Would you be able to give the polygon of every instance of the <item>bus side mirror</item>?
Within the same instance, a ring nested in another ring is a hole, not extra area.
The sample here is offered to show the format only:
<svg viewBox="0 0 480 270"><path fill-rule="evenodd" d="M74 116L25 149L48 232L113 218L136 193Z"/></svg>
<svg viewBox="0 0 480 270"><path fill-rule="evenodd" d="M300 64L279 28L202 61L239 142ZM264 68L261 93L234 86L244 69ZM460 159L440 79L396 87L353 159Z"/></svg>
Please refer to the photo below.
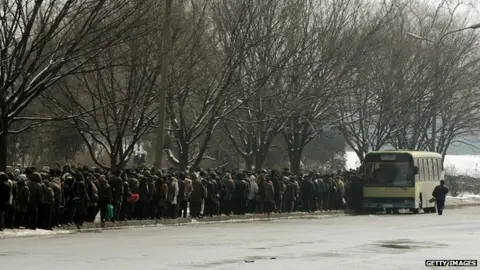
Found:
<svg viewBox="0 0 480 270"><path fill-rule="evenodd" d="M413 171L414 175L417 175L418 173L418 167L416 166L414 166Z"/></svg>

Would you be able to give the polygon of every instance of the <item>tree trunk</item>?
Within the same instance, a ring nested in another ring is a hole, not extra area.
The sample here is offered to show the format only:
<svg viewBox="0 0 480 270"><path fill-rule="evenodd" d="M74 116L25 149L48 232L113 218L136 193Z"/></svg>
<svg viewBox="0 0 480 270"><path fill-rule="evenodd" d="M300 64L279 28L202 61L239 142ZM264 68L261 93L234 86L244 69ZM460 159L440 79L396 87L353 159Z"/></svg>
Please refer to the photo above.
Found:
<svg viewBox="0 0 480 270"><path fill-rule="evenodd" d="M110 157L110 168L112 172L116 172L119 169L117 165L117 154L115 153L116 154L111 154Z"/></svg>
<svg viewBox="0 0 480 270"><path fill-rule="evenodd" d="M262 169L264 163L266 158L266 154L262 151L258 151L255 156L255 169L257 170Z"/></svg>
<svg viewBox="0 0 480 270"><path fill-rule="evenodd" d="M8 133L8 127L6 128L5 129L2 122L2 132L0 135L0 171L5 171L8 163L7 159L8 137L7 139Z"/></svg>
<svg viewBox="0 0 480 270"><path fill-rule="evenodd" d="M245 164L245 165L247 169L251 169L253 165L254 157L253 155L247 155L243 157Z"/></svg>
<svg viewBox="0 0 480 270"><path fill-rule="evenodd" d="M288 151L288 153L290 164L290 171L295 175L299 174L300 172L300 168L301 160L303 152L303 148L300 148L293 151Z"/></svg>
<svg viewBox="0 0 480 270"><path fill-rule="evenodd" d="M189 145L185 143L182 143L181 145L181 149L178 149L178 153L179 169L184 170L186 170L189 164Z"/></svg>

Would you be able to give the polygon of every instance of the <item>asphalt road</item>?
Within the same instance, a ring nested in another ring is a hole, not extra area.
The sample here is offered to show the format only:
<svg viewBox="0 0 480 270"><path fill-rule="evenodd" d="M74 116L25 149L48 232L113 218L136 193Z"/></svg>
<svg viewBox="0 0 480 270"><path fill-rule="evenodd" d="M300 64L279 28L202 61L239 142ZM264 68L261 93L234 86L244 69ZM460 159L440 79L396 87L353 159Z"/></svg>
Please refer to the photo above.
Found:
<svg viewBox="0 0 480 270"><path fill-rule="evenodd" d="M378 269L425 269L425 259L480 259L480 207L447 210L442 217L435 214L402 215L354 216L292 220L282 220L259 223L249 223L177 226L129 229L96 233L79 233L71 235L59 235L51 237L0 239L0 261L2 270L35 269L62 270L66 269L99 270L113 269L117 270L206 269Z"/></svg>

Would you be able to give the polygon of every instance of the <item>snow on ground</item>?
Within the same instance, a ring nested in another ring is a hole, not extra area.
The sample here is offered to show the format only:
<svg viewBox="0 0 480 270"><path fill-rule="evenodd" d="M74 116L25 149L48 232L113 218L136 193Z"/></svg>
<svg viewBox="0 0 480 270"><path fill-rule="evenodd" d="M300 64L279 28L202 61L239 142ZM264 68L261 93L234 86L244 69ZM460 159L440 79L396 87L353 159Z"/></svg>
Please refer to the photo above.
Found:
<svg viewBox="0 0 480 270"><path fill-rule="evenodd" d="M71 270L82 269L96 270L105 269L127 270L134 269L152 270L215 269L281 270L294 269L349 269L366 270L387 269L400 270L425 268L425 259L479 259L478 254L480 247L480 208L465 208L467 209L447 210L443 216L433 214L352 216L322 219L296 220L281 220L269 222L241 224L220 224L132 229L91 234L74 234L69 237L2 239L0 247L2 270L29 269Z"/></svg>
<svg viewBox="0 0 480 270"><path fill-rule="evenodd" d="M448 174L449 173L458 175L462 174L467 175L474 177L480 177L480 155L447 155L445 158L445 168ZM346 155L347 162L346 163L347 169L354 169L360 166L360 162L358 158L354 152L348 151Z"/></svg>
<svg viewBox="0 0 480 270"><path fill-rule="evenodd" d="M21 229L19 230L6 230L2 232L0 232L0 239L4 238L19 237L23 237L44 236L51 236L62 235L71 233L71 232L64 230L59 230L53 231L37 229L38 230L31 230Z"/></svg>
<svg viewBox="0 0 480 270"><path fill-rule="evenodd" d="M455 197L447 196L447 200L448 200L454 204L461 203L459 204L466 203L480 203L480 194L474 194L466 192L465 193L461 193Z"/></svg>

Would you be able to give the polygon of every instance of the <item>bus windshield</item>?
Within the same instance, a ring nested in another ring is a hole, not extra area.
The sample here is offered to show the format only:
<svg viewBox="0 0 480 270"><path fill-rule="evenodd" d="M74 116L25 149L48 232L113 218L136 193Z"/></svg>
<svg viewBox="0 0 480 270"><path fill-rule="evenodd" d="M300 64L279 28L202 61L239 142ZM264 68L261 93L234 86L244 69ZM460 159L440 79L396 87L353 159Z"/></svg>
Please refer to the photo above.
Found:
<svg viewBox="0 0 480 270"><path fill-rule="evenodd" d="M400 186L398 187L413 186L414 184L414 175L413 164L410 162L370 162L366 164L366 175L365 184L369 185L392 186Z"/></svg>

